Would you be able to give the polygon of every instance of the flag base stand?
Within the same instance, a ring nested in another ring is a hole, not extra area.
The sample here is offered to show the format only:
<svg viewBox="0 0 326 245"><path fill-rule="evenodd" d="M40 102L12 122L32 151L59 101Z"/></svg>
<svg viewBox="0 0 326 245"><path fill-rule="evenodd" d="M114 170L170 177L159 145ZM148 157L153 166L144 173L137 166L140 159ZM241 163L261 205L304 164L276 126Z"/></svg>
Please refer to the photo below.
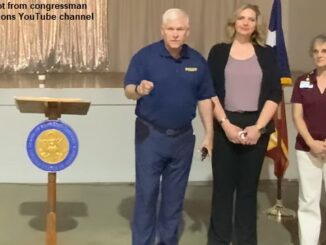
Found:
<svg viewBox="0 0 326 245"><path fill-rule="evenodd" d="M272 207L264 211L264 212L268 217L268 218L278 221L276 222L280 222L286 220L291 220L295 219L296 215L296 214L293 210L286 208L283 204L281 199L277 199L276 204Z"/></svg>

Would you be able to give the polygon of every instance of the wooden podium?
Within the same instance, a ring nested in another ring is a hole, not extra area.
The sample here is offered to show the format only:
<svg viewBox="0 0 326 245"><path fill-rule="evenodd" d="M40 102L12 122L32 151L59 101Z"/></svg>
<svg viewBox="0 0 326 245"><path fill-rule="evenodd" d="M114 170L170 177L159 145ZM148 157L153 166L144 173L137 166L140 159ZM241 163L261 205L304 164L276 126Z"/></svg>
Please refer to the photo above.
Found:
<svg viewBox="0 0 326 245"><path fill-rule="evenodd" d="M86 115L88 111L90 106L90 102L79 99L63 98L32 97L15 97L17 107L21 113L40 113L44 114L50 120L58 120L62 114ZM48 172L47 197L47 212L46 235L46 245L57 245L56 224L56 172Z"/></svg>

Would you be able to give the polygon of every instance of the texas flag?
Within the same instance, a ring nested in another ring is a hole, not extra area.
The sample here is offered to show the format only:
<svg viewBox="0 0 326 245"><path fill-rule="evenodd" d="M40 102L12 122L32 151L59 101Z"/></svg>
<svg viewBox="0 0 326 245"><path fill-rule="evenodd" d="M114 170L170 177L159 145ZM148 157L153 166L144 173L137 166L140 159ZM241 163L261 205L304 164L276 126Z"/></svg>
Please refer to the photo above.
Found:
<svg viewBox="0 0 326 245"><path fill-rule="evenodd" d="M269 143L266 155L274 160L274 174L279 178L283 178L285 172L287 168L289 163L288 158L288 139L286 119L284 97L284 95L280 104L279 104L277 112L274 117L274 121L276 130L270 137ZM282 21L281 0L274 0L272 8L269 26L269 31L266 43L274 48L276 54L277 60L279 67L279 71L280 81L282 85L291 85L292 83L287 54L284 39L282 25Z"/></svg>
<svg viewBox="0 0 326 245"><path fill-rule="evenodd" d="M282 85L291 85L292 83L289 65L288 62L288 58L284 38L282 24L282 17L281 0L274 0L271 13L269 27L266 44L267 44L275 49L278 61L280 74Z"/></svg>

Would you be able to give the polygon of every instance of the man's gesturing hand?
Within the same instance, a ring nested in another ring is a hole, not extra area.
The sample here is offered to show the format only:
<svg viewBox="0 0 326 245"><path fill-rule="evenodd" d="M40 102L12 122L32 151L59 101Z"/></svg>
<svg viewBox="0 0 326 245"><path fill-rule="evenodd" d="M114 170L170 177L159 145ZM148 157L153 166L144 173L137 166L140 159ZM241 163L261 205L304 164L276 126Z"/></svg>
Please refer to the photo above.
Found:
<svg viewBox="0 0 326 245"><path fill-rule="evenodd" d="M144 96L150 94L150 93L153 89L154 88L154 84L150 81L146 80L142 80L140 84L136 87L136 90L139 95Z"/></svg>

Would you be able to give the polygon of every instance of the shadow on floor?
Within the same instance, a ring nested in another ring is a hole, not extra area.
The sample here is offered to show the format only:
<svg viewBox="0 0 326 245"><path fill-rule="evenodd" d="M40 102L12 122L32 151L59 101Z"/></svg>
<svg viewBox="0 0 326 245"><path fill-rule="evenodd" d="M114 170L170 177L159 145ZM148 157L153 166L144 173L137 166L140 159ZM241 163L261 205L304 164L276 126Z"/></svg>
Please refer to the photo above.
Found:
<svg viewBox="0 0 326 245"><path fill-rule="evenodd" d="M207 190L207 186L192 186L187 193L185 198L183 212L183 216L187 215L191 222L187 227L192 233L199 232L206 232L208 225L210 209L210 195L206 195L212 191ZM134 197L127 197L122 200L118 208L119 214L125 219L129 221L130 227L132 221L134 204L135 200ZM180 237L185 229L185 221L184 216L180 223L179 232Z"/></svg>
<svg viewBox="0 0 326 245"><path fill-rule="evenodd" d="M282 200L284 207L290 209L296 213L297 209L298 183L295 181L292 182L284 180L282 184ZM269 216L268 215L268 219L272 220L275 222L279 222L287 231L291 237L291 244L295 245L299 245L298 234L298 222L297 217L293 218L289 218L283 217L281 221L277 221L277 217ZM264 192L271 204L270 208L271 207L276 204L277 194L277 184L275 180L274 184L262 182L259 186L259 192Z"/></svg>
<svg viewBox="0 0 326 245"><path fill-rule="evenodd" d="M57 231L62 232L74 229L78 226L78 222L73 218L78 217L84 217L88 216L87 206L85 203L77 202L57 202ZM33 229L41 231L46 231L47 202L23 202L19 207L19 214L27 216L32 216L31 221L30 219L29 224Z"/></svg>
<svg viewBox="0 0 326 245"><path fill-rule="evenodd" d="M129 225L131 228L131 225L133 214L134 205L135 199L133 195L132 197L128 197L123 199L122 200L118 207L119 214L125 219L129 221Z"/></svg>
<svg viewBox="0 0 326 245"><path fill-rule="evenodd" d="M209 217L211 206L211 185L192 185L187 191L184 203L183 214L183 218L179 228L179 235L193 233L206 233L209 225ZM271 232L276 232L279 230L274 228L278 226L284 227L289 235L290 244L299 245L298 234L298 222L297 218L290 220L283 219L281 223L277 224L276 219L271 218L272 224L265 221L270 218L265 217L265 214L262 214L264 210L274 205L276 201L276 180L274 184L270 181L261 181L258 190L258 211L260 214L260 224L267 227L260 227L261 231L269 233L269 231L264 231L268 226ZM298 208L297 202L298 192L298 183L295 181L287 181L285 180L282 186L283 202L284 206L296 212ZM132 221L134 202L135 201L134 196L129 196L123 199L122 199L118 207L118 211L121 217L128 221L130 226ZM325 192L323 192L321 204L322 224L320 239L320 245L326 245L326 199ZM272 233L269 235L278 235Z"/></svg>
<svg viewBox="0 0 326 245"><path fill-rule="evenodd" d="M209 216L211 208L211 188L206 186L193 186L189 192L188 190L184 205L184 213L190 217L191 223L188 225L191 232L206 232L208 228L209 222Z"/></svg>
<svg viewBox="0 0 326 245"><path fill-rule="evenodd" d="M324 196L324 201L322 201L321 210L322 224L321 229L320 240L320 244L322 245L326 245L326 199L325 195L322 196ZM323 193L325 194L325 192Z"/></svg>
<svg viewBox="0 0 326 245"><path fill-rule="evenodd" d="M298 207L298 181L290 181L284 180L282 184L282 200L285 207L291 209L297 213ZM283 227L288 230L289 234L291 235L291 240L293 245L299 245L298 222L297 216L295 219L283 219L281 223L282 223ZM320 235L320 245L326 245L326 202L325 191L322 192L321 209L322 225ZM259 190L260 192L264 192L267 196L272 204L275 204L276 200L276 180L274 186L269 183L263 183L265 182L260 183Z"/></svg>

